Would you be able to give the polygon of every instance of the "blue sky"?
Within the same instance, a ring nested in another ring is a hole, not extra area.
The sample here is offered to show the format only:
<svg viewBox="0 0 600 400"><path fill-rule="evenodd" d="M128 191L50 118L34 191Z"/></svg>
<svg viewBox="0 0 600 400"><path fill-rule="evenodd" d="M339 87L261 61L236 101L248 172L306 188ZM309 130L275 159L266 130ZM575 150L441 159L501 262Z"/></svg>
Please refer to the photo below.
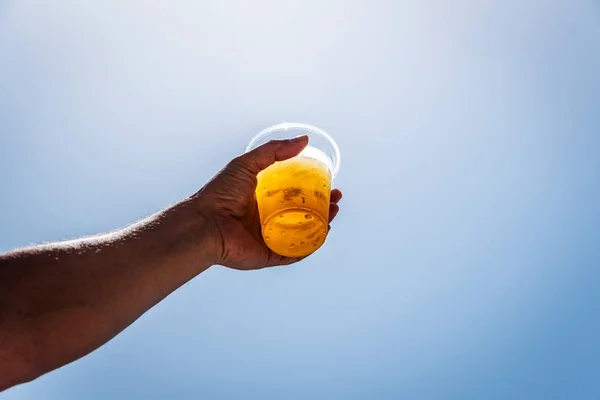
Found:
<svg viewBox="0 0 600 400"><path fill-rule="evenodd" d="M282 121L311 123L329 132L340 144L344 164L335 183L345 192L342 209L325 247L297 267L242 273L215 267L181 288L111 342L88 357L33 382L2 393L1 399L225 398L594 399L600 397L600 5L595 0L413 1L154 1L1 1L0 9L0 251L39 242L65 239L110 230L131 223L196 191L261 129Z"/></svg>

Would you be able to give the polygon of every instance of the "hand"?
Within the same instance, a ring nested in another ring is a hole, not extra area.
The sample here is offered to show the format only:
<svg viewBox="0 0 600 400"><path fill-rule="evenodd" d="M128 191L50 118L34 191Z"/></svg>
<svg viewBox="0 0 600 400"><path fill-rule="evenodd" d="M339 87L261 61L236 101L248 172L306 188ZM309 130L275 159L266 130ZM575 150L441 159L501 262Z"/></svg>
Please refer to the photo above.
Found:
<svg viewBox="0 0 600 400"><path fill-rule="evenodd" d="M191 199L196 201L211 230L211 236L214 240L212 244L217 255L217 264L240 270L249 270L275 266L292 264L303 259L280 256L269 249L262 238L261 227L255 194L258 173L277 161L282 161L298 155L308 144L308 136L301 136L293 139L272 141L234 159ZM342 197L341 191L335 188L331 193L331 200L329 212L329 223L334 219L339 210L338 203Z"/></svg>

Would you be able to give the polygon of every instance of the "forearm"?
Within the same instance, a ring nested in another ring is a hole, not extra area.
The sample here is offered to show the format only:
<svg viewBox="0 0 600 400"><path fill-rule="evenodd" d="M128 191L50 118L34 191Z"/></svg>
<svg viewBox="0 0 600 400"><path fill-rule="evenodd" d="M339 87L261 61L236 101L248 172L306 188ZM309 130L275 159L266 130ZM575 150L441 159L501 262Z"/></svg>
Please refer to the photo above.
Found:
<svg viewBox="0 0 600 400"><path fill-rule="evenodd" d="M210 231L190 200L186 201L132 226L113 233L90 238L20 250L0 256L0 388L31 379L83 356L108 341L146 311L184 283L209 267L215 258L211 255Z"/></svg>

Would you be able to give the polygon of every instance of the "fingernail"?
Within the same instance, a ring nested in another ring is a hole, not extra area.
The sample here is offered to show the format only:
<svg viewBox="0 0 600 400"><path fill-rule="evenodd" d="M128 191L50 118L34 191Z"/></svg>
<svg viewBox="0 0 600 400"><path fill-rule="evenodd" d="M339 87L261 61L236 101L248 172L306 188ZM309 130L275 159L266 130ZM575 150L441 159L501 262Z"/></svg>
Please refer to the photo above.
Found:
<svg viewBox="0 0 600 400"><path fill-rule="evenodd" d="M291 143L295 143L304 141L307 137L307 135L302 135L289 139L290 144Z"/></svg>

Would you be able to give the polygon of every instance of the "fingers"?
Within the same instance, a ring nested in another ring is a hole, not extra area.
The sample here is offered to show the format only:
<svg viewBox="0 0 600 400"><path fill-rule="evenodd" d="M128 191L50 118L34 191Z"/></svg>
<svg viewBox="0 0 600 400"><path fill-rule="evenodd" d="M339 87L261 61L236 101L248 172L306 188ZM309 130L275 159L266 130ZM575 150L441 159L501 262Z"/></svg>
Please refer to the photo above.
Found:
<svg viewBox="0 0 600 400"><path fill-rule="evenodd" d="M335 203L330 203L329 212L329 223L331 223L338 213L339 211L339 206Z"/></svg>
<svg viewBox="0 0 600 400"><path fill-rule="evenodd" d="M282 266L290 265L298 262L301 261L307 257L287 257L281 256L281 260L277 263L277 265Z"/></svg>
<svg viewBox="0 0 600 400"><path fill-rule="evenodd" d="M253 173L257 174L277 161L282 161L298 155L308 144L308 135L303 135L295 138L283 140L273 140L241 156L237 160L245 165L245 167Z"/></svg>
<svg viewBox="0 0 600 400"><path fill-rule="evenodd" d="M342 192L338 189L333 189L331 192L330 201L337 204L342 198L343 196Z"/></svg>
<svg viewBox="0 0 600 400"><path fill-rule="evenodd" d="M331 223L338 213L339 211L339 207L337 203L342 199L342 192L338 189L333 189L331 192L330 200L329 213L329 223Z"/></svg>

